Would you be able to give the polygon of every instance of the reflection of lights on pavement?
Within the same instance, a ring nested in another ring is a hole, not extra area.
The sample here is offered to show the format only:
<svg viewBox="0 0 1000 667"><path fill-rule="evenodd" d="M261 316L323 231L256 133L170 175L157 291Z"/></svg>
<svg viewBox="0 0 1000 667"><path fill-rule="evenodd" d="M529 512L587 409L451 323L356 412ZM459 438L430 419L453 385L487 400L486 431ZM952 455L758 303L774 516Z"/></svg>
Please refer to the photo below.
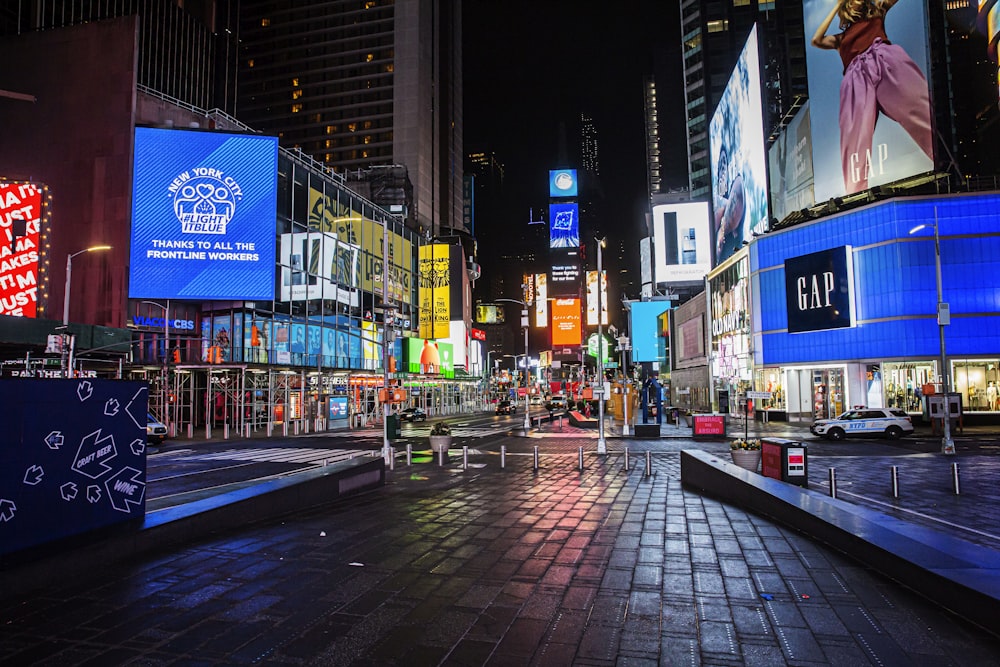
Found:
<svg viewBox="0 0 1000 667"><path fill-rule="evenodd" d="M411 474L409 478L410 480L415 481L425 481L429 479L425 476L420 475L416 474Z"/></svg>

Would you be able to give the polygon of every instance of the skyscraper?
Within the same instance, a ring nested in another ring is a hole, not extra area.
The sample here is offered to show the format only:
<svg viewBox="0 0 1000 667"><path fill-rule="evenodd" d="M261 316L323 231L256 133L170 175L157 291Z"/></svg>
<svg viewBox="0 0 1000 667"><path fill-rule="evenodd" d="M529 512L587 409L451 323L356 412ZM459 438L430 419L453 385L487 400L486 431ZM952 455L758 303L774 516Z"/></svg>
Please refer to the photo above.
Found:
<svg viewBox="0 0 1000 667"><path fill-rule="evenodd" d="M243 0L240 6L239 96L235 115L253 127L278 134L282 146L299 149L340 174L382 165L404 165L413 186L413 205L407 223L424 233L436 235L464 232L462 218L463 151L461 29L461 7L459 3L411 0L384 0L282 3L265 0Z"/></svg>

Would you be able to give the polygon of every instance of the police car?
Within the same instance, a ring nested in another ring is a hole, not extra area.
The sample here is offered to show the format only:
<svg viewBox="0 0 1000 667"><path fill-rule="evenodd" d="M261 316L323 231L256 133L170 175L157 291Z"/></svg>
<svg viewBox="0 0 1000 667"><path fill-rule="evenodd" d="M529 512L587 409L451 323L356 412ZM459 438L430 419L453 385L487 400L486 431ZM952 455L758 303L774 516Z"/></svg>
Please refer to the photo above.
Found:
<svg viewBox="0 0 1000 667"><path fill-rule="evenodd" d="M896 439L914 432L910 417L903 410L861 407L850 410L833 419L823 419L813 422L810 428L811 434L832 440L839 441L848 436L873 435L883 435L890 439Z"/></svg>

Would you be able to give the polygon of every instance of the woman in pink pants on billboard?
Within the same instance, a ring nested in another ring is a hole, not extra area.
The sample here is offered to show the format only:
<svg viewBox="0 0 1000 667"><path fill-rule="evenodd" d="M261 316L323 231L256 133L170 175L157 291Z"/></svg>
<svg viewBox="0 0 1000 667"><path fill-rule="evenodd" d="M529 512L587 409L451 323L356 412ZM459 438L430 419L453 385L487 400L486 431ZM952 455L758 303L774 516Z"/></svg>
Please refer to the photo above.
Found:
<svg viewBox="0 0 1000 667"><path fill-rule="evenodd" d="M886 34L884 24L885 15L897 0L837 0L835 6L819 26L811 42L818 48L838 51L844 63L844 76L840 88L840 110L839 115L841 158L846 195L867 189L873 163L888 156L872 154L873 135L880 112L899 124L933 162L933 143L928 85L923 73L902 47L891 43ZM841 34L826 35L834 17L840 17Z"/></svg>

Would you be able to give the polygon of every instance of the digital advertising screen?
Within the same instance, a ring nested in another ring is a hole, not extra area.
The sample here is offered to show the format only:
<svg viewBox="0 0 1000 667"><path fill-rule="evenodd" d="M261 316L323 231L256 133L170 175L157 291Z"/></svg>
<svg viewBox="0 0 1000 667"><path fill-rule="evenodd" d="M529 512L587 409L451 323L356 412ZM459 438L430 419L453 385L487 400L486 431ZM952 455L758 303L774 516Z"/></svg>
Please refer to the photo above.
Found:
<svg viewBox="0 0 1000 667"><path fill-rule="evenodd" d="M407 372L412 373L441 375L448 377L454 377L454 348L452 343L448 342L411 337L403 339L403 357Z"/></svg>
<svg viewBox="0 0 1000 667"><path fill-rule="evenodd" d="M752 29L710 122L709 132L712 179L712 244L716 265L720 264L753 238L753 234L767 232L769 219L768 196L757 30L756 24Z"/></svg>
<svg viewBox="0 0 1000 667"><path fill-rule="evenodd" d="M434 243L419 247L418 272L419 330L422 337L431 339L448 337L450 331L451 311L451 249L449 245L441 243Z"/></svg>
<svg viewBox="0 0 1000 667"><path fill-rule="evenodd" d="M579 248L565 249L557 249L550 251L550 278L548 288L549 296L559 297L564 296L577 296L580 292L581 274Z"/></svg>
<svg viewBox="0 0 1000 667"><path fill-rule="evenodd" d="M274 299L276 195L278 145L277 137L136 127L135 134L129 297L133 298L220 299Z"/></svg>
<svg viewBox="0 0 1000 667"><path fill-rule="evenodd" d="M535 274L535 313L536 317L535 322L537 327L543 328L548 326L548 279L547 274Z"/></svg>
<svg viewBox="0 0 1000 667"><path fill-rule="evenodd" d="M551 306L552 324L552 347L565 346L578 346L582 343L580 300L574 298L554 299Z"/></svg>
<svg viewBox="0 0 1000 667"><path fill-rule="evenodd" d="M280 301L328 300L357 307L360 299L358 286L359 264L359 247L338 240L333 234L316 232L281 234L280 247L281 278Z"/></svg>
<svg viewBox="0 0 1000 667"><path fill-rule="evenodd" d="M884 17L885 39L876 41L846 64L834 46L841 31L839 18L835 17L823 35L826 48L815 47L807 41L821 29L832 5L825 0L804 0L802 6L806 46L815 196L817 202L858 192L934 169L931 105L927 80L928 64L927 6L918 2L895 3ZM851 27L856 31L867 30L867 22L861 21ZM868 82L872 80L882 81L876 89Z"/></svg>
<svg viewBox="0 0 1000 667"><path fill-rule="evenodd" d="M779 134L768 152L771 199L771 216L780 221L790 214L815 205L811 124L811 106L808 99L788 124Z"/></svg>
<svg viewBox="0 0 1000 667"><path fill-rule="evenodd" d="M25 182L0 182L0 227L2 231L0 249L0 315L35 318L38 314L39 263L41 250L40 240L43 210L43 195L42 186Z"/></svg>
<svg viewBox="0 0 1000 667"><path fill-rule="evenodd" d="M702 281L711 268L712 245L710 240L711 228L708 202L657 204L652 209L654 238L655 279L657 283L697 283Z"/></svg>
<svg viewBox="0 0 1000 667"><path fill-rule="evenodd" d="M597 271L586 271L586 291L587 299L586 303L587 307L586 322L588 326L598 326L598 320L597 316L598 308L598 280ZM600 324L604 325L608 325L609 321L608 316L608 303L607 272L602 270L601 274L600 295L601 320Z"/></svg>
<svg viewBox="0 0 1000 667"><path fill-rule="evenodd" d="M630 303L630 321L632 336L632 360L636 362L657 362L662 363L666 361L666 340L660 330L659 317L670 310L670 301L655 301L641 302L635 301Z"/></svg>
<svg viewBox="0 0 1000 667"><path fill-rule="evenodd" d="M577 204L573 203L549 204L550 226L550 248L576 248L580 246L579 223L579 209Z"/></svg>
<svg viewBox="0 0 1000 667"><path fill-rule="evenodd" d="M549 196L553 198L569 198L578 196L578 191L577 170L573 169L561 169L557 170L550 170L549 175Z"/></svg>

